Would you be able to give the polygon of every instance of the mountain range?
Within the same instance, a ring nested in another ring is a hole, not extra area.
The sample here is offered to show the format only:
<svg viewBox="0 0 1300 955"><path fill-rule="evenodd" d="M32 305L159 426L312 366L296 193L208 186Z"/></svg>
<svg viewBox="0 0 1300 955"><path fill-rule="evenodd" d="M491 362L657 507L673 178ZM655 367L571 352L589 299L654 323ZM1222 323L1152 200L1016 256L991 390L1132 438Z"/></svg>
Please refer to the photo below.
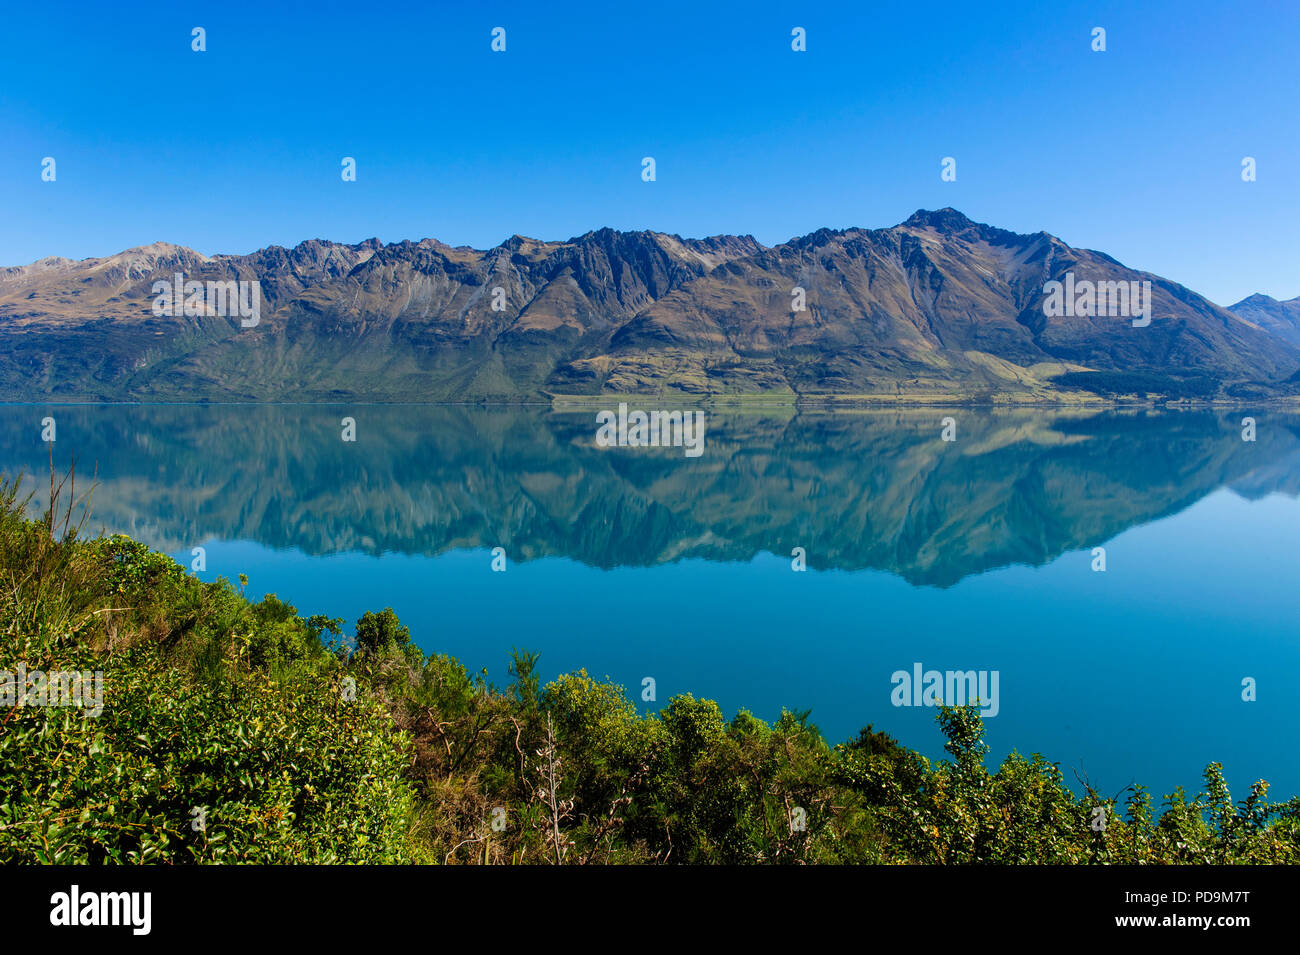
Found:
<svg viewBox="0 0 1300 955"><path fill-rule="evenodd" d="M654 232L594 231L562 242L515 236L486 252L436 241L344 244L318 240L241 255L207 255L162 241L102 259L49 258L0 271L0 400L424 401L536 399L596 395L856 397L881 400L1078 401L1107 397L1257 399L1300 395L1300 299L1283 303L1259 294L1223 309L1178 283L1125 266L1101 252L1073 248L1045 231L1026 236L977 223L953 209L918 212L892 229L821 230L770 248L745 235L690 239ZM1151 282L1151 322L1136 328L1127 317L1047 315L1045 286L1069 275L1081 281ZM153 284L177 275L199 282L257 281L262 302L257 325L243 328L238 314L155 314Z"/></svg>

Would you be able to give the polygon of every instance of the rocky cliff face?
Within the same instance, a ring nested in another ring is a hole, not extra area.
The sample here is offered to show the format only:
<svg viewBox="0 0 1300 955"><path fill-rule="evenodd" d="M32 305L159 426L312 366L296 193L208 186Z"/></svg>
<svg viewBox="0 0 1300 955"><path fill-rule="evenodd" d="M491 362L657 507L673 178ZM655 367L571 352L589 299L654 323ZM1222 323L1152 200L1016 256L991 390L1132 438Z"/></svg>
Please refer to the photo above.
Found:
<svg viewBox="0 0 1300 955"><path fill-rule="evenodd" d="M822 230L769 249L749 237L719 236L696 241L658 233L599 230L560 243L515 236L490 251L453 247L434 241L345 245L316 240L241 256L212 256L160 242L104 259L51 259L0 271L0 397L10 399L392 400L487 399L600 393L860 395L980 397L1145 392L1173 395L1269 395L1300 390L1300 330L1268 309L1221 309L1175 282L1127 268L1104 254L1073 248L1046 233L1020 235L973 222L955 210L922 211L889 230ZM258 280L262 314L256 327L241 328L239 317L213 313L159 317L151 309L153 283L179 272L197 281ZM1138 328L1124 315L1047 315L1044 286L1068 276L1083 282L1151 282L1151 323Z"/></svg>

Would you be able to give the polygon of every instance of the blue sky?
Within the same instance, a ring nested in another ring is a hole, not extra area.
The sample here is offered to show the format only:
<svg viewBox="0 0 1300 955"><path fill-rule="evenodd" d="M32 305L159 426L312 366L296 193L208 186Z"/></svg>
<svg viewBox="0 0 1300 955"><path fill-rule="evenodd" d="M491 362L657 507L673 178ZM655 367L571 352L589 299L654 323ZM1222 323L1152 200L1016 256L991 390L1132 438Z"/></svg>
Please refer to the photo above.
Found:
<svg viewBox="0 0 1300 955"><path fill-rule="evenodd" d="M302 3L14 4L0 26L0 265L20 264L51 254L81 258L166 239L211 255L319 237L342 241L420 239L489 247L516 233L559 240L602 226L701 235L748 232L769 245L824 227L888 227L919 209L953 205L973 218L1020 232L1045 231L1186 284L1223 305L1259 290L1283 299L1300 295L1300 4L1294 3L774 3L426 3ZM790 30L807 28L808 52L791 52ZM940 182L940 160L957 158L957 182ZM641 181L641 157L656 157L657 182ZM507 28L507 52L489 50L494 26ZM207 29L207 53L190 51L194 26ZM357 159L357 182L341 181L343 156ZM1240 180L1244 156L1257 159L1258 181ZM1107 52L1090 50L1094 26L1107 29ZM55 157L57 181L41 182L41 159Z"/></svg>

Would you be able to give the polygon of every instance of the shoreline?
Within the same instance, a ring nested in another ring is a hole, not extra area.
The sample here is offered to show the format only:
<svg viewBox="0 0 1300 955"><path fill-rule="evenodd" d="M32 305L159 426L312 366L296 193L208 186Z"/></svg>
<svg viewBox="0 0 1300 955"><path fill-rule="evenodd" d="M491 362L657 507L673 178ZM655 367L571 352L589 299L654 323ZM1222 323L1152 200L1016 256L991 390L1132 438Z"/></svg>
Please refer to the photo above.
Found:
<svg viewBox="0 0 1300 955"><path fill-rule="evenodd" d="M504 399L420 400L365 397L318 400L117 400L87 397L48 399L0 399L0 407L149 406L237 407L288 406L349 407L360 406L515 408L540 408L558 412L600 410L620 402L677 407L732 408L793 408L797 410L822 410L917 409L940 408L975 410L1056 409L1071 411L1148 410L1188 411L1266 407L1300 411L1300 396L1278 396L1243 399L1188 400L1184 399L1093 398L1083 399L1053 397L988 399L956 395L915 396L861 395L793 396L744 395L687 395L644 392L591 395L555 395L544 398L525 397Z"/></svg>

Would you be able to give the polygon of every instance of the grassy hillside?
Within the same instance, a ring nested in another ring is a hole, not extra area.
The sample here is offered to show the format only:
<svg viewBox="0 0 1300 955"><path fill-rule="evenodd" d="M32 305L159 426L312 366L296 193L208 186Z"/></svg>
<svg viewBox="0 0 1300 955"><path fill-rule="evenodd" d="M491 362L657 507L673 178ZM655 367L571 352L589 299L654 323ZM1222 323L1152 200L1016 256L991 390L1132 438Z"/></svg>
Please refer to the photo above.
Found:
<svg viewBox="0 0 1300 955"><path fill-rule="evenodd" d="M272 595L255 604L230 582L201 583L168 558L124 537L86 538L86 505L71 480L52 486L44 519L28 521L16 481L0 481L0 670L104 672L102 712L32 704L0 706L0 863L426 862L431 863L889 863L1300 862L1300 800L1270 805L1264 782L1235 804L1216 764L1207 768L1203 796L1170 795L1159 813L1141 787L1110 797L1071 794L1056 765L1012 754L994 773L985 768L981 721L974 709L944 708L937 719L951 758L934 764L869 727L850 742L831 747L802 713L787 713L770 725L743 711L727 721L714 702L679 695L656 714L640 716L622 689L577 672L541 686L534 655L517 651L501 688L444 655L422 653L391 610L364 614L345 643L339 620L308 616Z"/></svg>

